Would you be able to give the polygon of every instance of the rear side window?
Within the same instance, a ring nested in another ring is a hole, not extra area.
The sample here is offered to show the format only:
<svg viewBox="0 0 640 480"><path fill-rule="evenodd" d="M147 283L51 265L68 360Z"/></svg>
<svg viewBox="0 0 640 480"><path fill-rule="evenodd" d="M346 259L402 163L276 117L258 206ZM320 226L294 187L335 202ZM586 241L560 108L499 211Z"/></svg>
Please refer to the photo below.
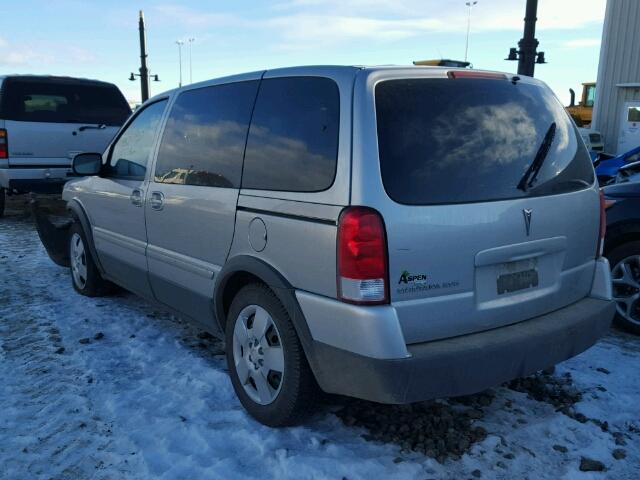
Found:
<svg viewBox="0 0 640 480"><path fill-rule="evenodd" d="M457 78L453 79L409 79L384 81L376 86L375 93L379 155L383 183L388 195L397 202L405 204L438 204L489 201L566 192L583 189L594 182L593 168L587 151L577 139L577 132L563 108L548 88L522 82L514 83L506 80ZM543 155L544 161L528 187L524 189L518 187L535 158Z"/></svg>
<svg viewBox="0 0 640 480"><path fill-rule="evenodd" d="M156 162L155 181L162 183L234 188L239 188L242 168L242 159L253 106L258 86L258 81L247 81L238 83L206 87L181 93L174 103L167 122Z"/></svg>
<svg viewBox="0 0 640 480"><path fill-rule="evenodd" d="M263 80L260 86L247 143L242 184L242 188L299 192L310 192L326 190L332 185L335 176L338 147L339 119L339 91L336 83L332 79L317 77L289 77Z"/></svg>
<svg viewBox="0 0 640 480"><path fill-rule="evenodd" d="M0 109L1 117L8 120L36 122L63 123L103 124L111 126L118 126L122 125L131 112L128 104L118 89L114 85L54 80L50 81L13 79L9 78L3 83Z"/></svg>

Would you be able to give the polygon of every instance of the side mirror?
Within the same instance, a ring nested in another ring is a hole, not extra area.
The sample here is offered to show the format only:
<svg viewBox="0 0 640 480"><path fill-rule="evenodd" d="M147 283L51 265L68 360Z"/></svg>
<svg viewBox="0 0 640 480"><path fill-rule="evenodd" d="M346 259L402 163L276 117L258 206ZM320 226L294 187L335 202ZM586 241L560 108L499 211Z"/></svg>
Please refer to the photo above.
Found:
<svg viewBox="0 0 640 480"><path fill-rule="evenodd" d="M82 153L77 155L73 158L72 167L73 172L77 175L84 176L91 176L98 175L102 169L102 155L97 153Z"/></svg>

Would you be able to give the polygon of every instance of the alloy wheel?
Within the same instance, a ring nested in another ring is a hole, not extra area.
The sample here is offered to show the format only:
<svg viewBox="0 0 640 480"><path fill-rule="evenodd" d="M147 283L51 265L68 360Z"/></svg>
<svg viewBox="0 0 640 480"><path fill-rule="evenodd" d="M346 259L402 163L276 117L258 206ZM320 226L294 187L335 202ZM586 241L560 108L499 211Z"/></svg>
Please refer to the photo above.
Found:
<svg viewBox="0 0 640 480"><path fill-rule="evenodd" d="M76 285L81 290L85 288L87 281L87 260L85 247L82 238L78 233L74 233L71 238L70 245L70 261L73 278Z"/></svg>
<svg viewBox="0 0 640 480"><path fill-rule="evenodd" d="M613 298L616 303L617 313L633 324L640 326L640 255L634 255L626 258L617 263L612 270Z"/></svg>
<svg viewBox="0 0 640 480"><path fill-rule="evenodd" d="M233 336L233 357L235 369L239 380L245 391L254 402L263 405L271 404L277 397L281 389L285 373L284 362L284 354L279 331L271 315L263 308L257 305L249 305L240 312L235 322Z"/></svg>

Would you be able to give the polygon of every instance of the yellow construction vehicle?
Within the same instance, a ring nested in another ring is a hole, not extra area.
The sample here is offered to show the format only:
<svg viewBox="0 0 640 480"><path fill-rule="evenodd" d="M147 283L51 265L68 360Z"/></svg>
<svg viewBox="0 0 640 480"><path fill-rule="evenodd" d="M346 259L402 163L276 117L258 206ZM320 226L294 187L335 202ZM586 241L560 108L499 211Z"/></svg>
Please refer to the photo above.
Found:
<svg viewBox="0 0 640 480"><path fill-rule="evenodd" d="M592 116L595 98L596 84L595 82L590 82L588 83L582 83L583 87L581 100L576 106L575 101L575 92L572 88L570 91L571 98L570 105L565 108L574 120L578 127L582 127L590 125L592 121Z"/></svg>

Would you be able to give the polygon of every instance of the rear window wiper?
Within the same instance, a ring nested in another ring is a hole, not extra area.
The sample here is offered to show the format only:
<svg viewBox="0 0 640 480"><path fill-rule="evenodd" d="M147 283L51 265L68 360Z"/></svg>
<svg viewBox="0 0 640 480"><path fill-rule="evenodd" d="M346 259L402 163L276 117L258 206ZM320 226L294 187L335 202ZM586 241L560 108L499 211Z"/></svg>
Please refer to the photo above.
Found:
<svg viewBox="0 0 640 480"><path fill-rule="evenodd" d="M552 122L548 129L540 146L531 164L518 183L517 188L525 192L532 186L544 162L547 157L554 139L557 127L555 122Z"/></svg>

